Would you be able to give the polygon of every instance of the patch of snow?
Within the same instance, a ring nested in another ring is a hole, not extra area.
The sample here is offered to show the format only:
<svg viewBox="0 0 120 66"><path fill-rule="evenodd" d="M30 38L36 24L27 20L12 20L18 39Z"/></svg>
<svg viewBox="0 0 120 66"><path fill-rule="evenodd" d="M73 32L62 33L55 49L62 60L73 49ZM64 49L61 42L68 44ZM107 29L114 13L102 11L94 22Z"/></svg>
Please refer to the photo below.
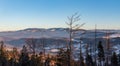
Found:
<svg viewBox="0 0 120 66"><path fill-rule="evenodd" d="M112 38L119 37L120 37L120 34L113 34L109 36Z"/></svg>
<svg viewBox="0 0 120 66"><path fill-rule="evenodd" d="M59 52L59 50L57 49L52 49L49 51L56 53L54 52Z"/></svg>

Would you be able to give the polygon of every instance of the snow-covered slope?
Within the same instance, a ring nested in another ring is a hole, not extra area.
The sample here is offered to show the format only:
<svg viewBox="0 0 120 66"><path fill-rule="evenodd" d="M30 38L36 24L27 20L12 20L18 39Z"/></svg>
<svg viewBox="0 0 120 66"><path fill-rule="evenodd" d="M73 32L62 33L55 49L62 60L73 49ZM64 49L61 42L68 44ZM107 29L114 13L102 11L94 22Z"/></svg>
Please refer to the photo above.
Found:
<svg viewBox="0 0 120 66"><path fill-rule="evenodd" d="M39 38L43 37L48 38L53 38L60 37L58 38L62 37L60 38L64 37L68 37L68 33L66 31L60 30L56 30L54 31L51 29L52 30L48 29L34 29L36 28L32 29L33 28L29 29L21 30L17 31L5 32L0 32L0 38L3 39L4 37L4 40L8 40L8 38L18 39L23 38ZM5 37L6 37L6 38L5 39Z"/></svg>
<svg viewBox="0 0 120 66"><path fill-rule="evenodd" d="M114 34L110 35L110 38L120 37L120 34L116 33L118 34Z"/></svg>

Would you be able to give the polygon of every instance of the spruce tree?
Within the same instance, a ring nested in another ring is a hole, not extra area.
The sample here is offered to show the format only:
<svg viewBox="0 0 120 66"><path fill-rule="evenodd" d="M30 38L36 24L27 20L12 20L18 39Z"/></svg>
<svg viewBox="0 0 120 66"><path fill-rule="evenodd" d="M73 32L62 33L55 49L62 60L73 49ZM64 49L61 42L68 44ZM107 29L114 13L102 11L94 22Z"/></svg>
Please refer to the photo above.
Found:
<svg viewBox="0 0 120 66"><path fill-rule="evenodd" d="M111 66L118 66L118 59L116 53L114 52L111 58Z"/></svg>
<svg viewBox="0 0 120 66"><path fill-rule="evenodd" d="M28 54L27 49L24 45L23 48L21 51L20 59L19 60L20 66L29 66L29 58Z"/></svg>
<svg viewBox="0 0 120 66"><path fill-rule="evenodd" d="M85 66L84 60L83 56L80 56L80 61L79 59L80 63L80 66Z"/></svg>
<svg viewBox="0 0 120 66"><path fill-rule="evenodd" d="M102 41L99 41L98 46L98 59L100 63L100 66L101 66L101 61L104 61L105 60L104 51L102 44Z"/></svg>
<svg viewBox="0 0 120 66"><path fill-rule="evenodd" d="M93 66L93 60L91 56L92 55L87 54L86 57L86 66Z"/></svg>

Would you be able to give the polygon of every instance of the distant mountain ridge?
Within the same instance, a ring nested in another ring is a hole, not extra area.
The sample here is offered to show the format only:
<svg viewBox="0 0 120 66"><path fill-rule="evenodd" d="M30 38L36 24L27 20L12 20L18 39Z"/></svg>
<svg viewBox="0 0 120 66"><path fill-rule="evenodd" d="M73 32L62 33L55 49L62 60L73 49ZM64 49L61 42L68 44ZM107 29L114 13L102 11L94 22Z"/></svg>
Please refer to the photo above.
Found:
<svg viewBox="0 0 120 66"><path fill-rule="evenodd" d="M39 38L43 37L48 38L68 38L69 37L68 33L69 35L68 31L70 30L67 28L47 28L49 29L41 28L28 28L26 29L14 31L4 31L6 32L2 31L4 32L0 32L0 40L2 40L2 39L6 41L9 39L9 40L12 39L28 38ZM106 32L109 32L113 35L111 36L115 36L112 34L115 34L119 36L120 32L120 30L102 30L98 29L97 32L98 36L104 36ZM81 29L83 32L83 30L87 32L86 33L84 37L87 37L85 36L90 37L94 36L94 34L95 30L87 30ZM80 34L80 32L78 32L78 37Z"/></svg>
<svg viewBox="0 0 120 66"><path fill-rule="evenodd" d="M14 31L6 31L0 32L0 37L1 39L0 40L3 39L6 41L8 38L14 39L27 38L39 38L43 37L50 38L61 37L67 37L67 32L65 31L68 29L64 28L52 28L48 29L40 28L28 28L26 29ZM64 36L62 36L62 35L63 35ZM5 40L5 38L6 38L6 39ZM66 35L66 36L65 36L65 35Z"/></svg>
<svg viewBox="0 0 120 66"><path fill-rule="evenodd" d="M50 28L46 29L42 28L29 28L21 30L13 31L0 32L0 41L4 41L7 46L10 47L16 47L21 48L25 43L25 39L28 38L33 38L38 39L42 38L51 39L49 40L54 39L64 39L62 40L67 39L69 39L69 31L68 33L69 29L67 28ZM95 39L95 30L87 30L81 29L74 34L76 34L74 38L73 37L74 41L78 41L81 37L82 35L82 38L87 39L86 41L85 39L86 44L88 42L88 38L89 39ZM96 33L96 38L107 38L105 37L107 32L111 32L109 34L111 39L112 38L120 37L120 30L100 30L98 29ZM83 32L84 30L85 32L85 34L81 35Z"/></svg>

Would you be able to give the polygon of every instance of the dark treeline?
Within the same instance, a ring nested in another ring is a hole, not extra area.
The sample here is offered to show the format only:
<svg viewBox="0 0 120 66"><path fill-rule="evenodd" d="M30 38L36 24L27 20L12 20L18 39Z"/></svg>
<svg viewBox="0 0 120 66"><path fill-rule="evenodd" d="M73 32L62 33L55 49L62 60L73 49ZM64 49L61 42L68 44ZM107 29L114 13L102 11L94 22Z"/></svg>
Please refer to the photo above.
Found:
<svg viewBox="0 0 120 66"><path fill-rule="evenodd" d="M27 46L23 46L22 50L21 50L18 52L17 48L14 47L13 50L9 51L8 52L4 45L4 44L3 40L0 45L0 66L69 66L69 61L71 62L70 65L73 66L120 66L120 54L116 54L114 51L111 55L107 55L110 53L106 53L104 50L104 46L103 48L102 43L103 42L99 41L97 48L98 53L97 53L95 58L94 55L90 54L87 48L86 49L86 54L84 57L81 53L78 58L80 59L77 61L72 58L69 60L70 51L69 49L65 50L63 48L59 48L60 51L59 51L56 55L44 54L44 52L37 53L35 51L34 53L34 48L32 53L31 51L31 53L27 51L29 51L27 48ZM31 40L31 44L32 42L34 40Z"/></svg>

